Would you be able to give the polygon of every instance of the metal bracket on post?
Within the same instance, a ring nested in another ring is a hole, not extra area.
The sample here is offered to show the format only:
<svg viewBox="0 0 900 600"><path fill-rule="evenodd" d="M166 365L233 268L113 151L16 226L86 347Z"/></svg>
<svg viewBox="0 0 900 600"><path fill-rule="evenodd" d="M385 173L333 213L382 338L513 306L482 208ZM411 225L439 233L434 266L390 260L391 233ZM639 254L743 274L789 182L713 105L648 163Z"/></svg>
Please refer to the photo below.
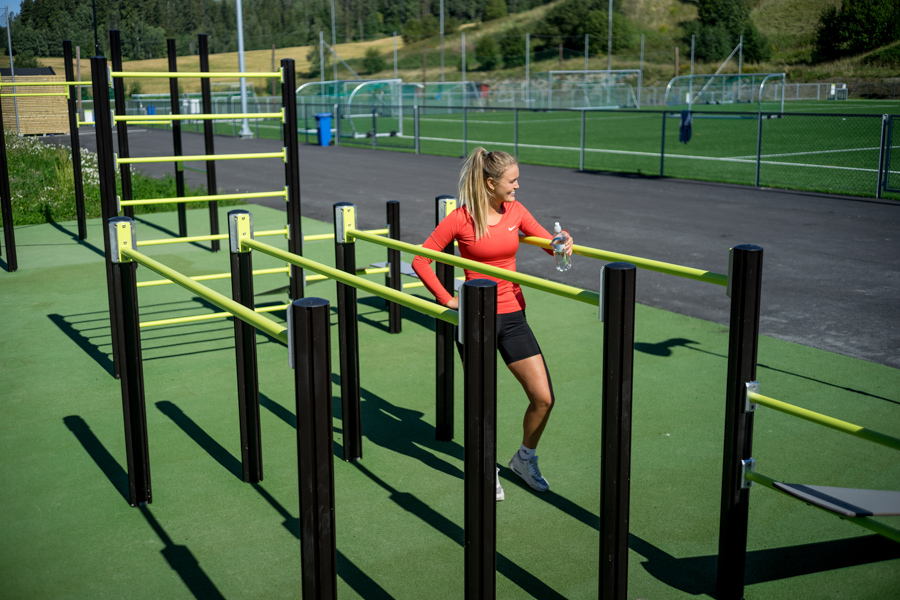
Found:
<svg viewBox="0 0 900 600"><path fill-rule="evenodd" d="M133 220L126 217L116 217L109 220L108 226L109 228L110 246L112 250L111 255L111 259L113 263L128 263L133 261L129 258L122 255L122 249L136 248L136 234Z"/></svg>
<svg viewBox="0 0 900 600"><path fill-rule="evenodd" d="M760 383L757 381L745 382L745 395L744 412L746 413L755 412L758 407L757 403L751 401L749 396L750 392L758 394L760 393Z"/></svg>
<svg viewBox="0 0 900 600"><path fill-rule="evenodd" d="M746 478L747 473L751 472L755 472L756 461L752 457L747 459L742 460L741 465L742 465L741 482L741 489L749 489L753 485L753 481Z"/></svg>
<svg viewBox="0 0 900 600"><path fill-rule="evenodd" d="M456 198L447 196L449 197L439 199L438 203L439 217L441 221L448 216L451 212L457 208L457 202Z"/></svg>
<svg viewBox="0 0 900 600"><path fill-rule="evenodd" d="M336 240L339 243L353 243L355 238L347 234L347 230L356 228L355 219L356 213L356 209L355 205L347 203L340 203L335 206Z"/></svg>
<svg viewBox="0 0 900 600"><path fill-rule="evenodd" d="M241 240L248 239L254 239L252 214L248 211L239 209L228 212L230 252L234 253L247 252L242 246Z"/></svg>

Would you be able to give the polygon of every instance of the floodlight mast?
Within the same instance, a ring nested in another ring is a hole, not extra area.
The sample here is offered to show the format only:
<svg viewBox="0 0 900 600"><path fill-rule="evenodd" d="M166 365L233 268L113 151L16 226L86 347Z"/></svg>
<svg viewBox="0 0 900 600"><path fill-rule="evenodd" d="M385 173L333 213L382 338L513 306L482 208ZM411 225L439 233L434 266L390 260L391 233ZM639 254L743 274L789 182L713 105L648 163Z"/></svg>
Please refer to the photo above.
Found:
<svg viewBox="0 0 900 600"><path fill-rule="evenodd" d="M242 4L241 0L237 0L236 3L238 43L239 65L239 73L245 73L244 45L243 34L242 11ZM246 78L241 76L240 81L241 105L241 110L242 114L247 114ZM245 117L242 121L242 126L238 136L245 138L252 137L253 135L249 128L249 122Z"/></svg>

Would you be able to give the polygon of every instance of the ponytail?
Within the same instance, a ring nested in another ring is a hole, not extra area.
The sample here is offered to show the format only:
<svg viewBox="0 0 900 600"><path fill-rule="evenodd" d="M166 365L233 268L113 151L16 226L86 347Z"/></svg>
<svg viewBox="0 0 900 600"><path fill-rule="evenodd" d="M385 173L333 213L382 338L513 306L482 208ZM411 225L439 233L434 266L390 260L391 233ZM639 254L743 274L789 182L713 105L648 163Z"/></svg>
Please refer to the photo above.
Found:
<svg viewBox="0 0 900 600"><path fill-rule="evenodd" d="M491 204L490 199L490 192L486 184L488 177L498 181L509 166L517 164L516 159L510 154L500 151L487 152L484 147L479 147L472 151L465 161L460 174L459 183L459 197L461 201L461 206L465 206L473 219L476 239L483 237L488 234L488 225L487 221Z"/></svg>

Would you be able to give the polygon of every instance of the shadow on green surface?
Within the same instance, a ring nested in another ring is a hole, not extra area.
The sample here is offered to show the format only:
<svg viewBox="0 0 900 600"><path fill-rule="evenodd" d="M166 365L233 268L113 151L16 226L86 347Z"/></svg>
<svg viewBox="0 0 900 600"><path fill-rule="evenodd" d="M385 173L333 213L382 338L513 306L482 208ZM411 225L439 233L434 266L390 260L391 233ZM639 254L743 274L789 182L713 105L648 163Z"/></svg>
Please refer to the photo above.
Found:
<svg viewBox="0 0 900 600"><path fill-rule="evenodd" d="M103 249L92 244L86 240L79 239L77 232L73 232L54 221L48 221L48 224L57 230L71 237L73 241L86 248L99 256L103 259L105 259L105 253ZM103 239L101 236L101 243Z"/></svg>
<svg viewBox="0 0 900 600"><path fill-rule="evenodd" d="M726 359L727 355L706 350L691 345L699 342L683 338L673 338L657 343L635 342L634 347L636 351L656 356L665 357L671 356L673 348L683 347L698 352ZM777 368L758 361L757 367L781 373L823 385L868 397L900 405L900 401L894 400L857 389L830 383L822 380Z"/></svg>
<svg viewBox="0 0 900 600"><path fill-rule="evenodd" d="M175 544L148 507L144 506L138 509L165 546L160 552L169 565L179 576L194 596L199 599L211 599L224 598L200 566L188 547ZM79 415L66 416L63 421L114 487L128 504L128 475L93 433L88 425Z"/></svg>
<svg viewBox="0 0 900 600"><path fill-rule="evenodd" d="M85 330L80 330L75 326L78 322L74 321L70 321L71 317L55 314L49 314L48 318L64 333L83 351L103 368L110 376L114 376L114 368L111 354L101 350L100 346L92 341L84 333ZM108 332L102 337L107 341L106 345L109 346L110 337L108 333L109 330L108 324L104 327L94 329L104 329Z"/></svg>

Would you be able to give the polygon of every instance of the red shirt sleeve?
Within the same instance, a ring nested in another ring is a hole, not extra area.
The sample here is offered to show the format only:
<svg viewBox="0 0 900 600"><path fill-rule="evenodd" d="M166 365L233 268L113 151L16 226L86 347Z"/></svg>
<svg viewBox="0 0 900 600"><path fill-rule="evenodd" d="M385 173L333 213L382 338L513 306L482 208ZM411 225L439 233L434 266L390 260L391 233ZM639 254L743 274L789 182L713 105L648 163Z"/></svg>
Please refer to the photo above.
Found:
<svg viewBox="0 0 900 600"><path fill-rule="evenodd" d="M519 202L519 208L522 212L521 219L520 230L524 235L544 238L552 241L554 236L538 223L527 209ZM553 251L549 249L542 249L547 253L552 255Z"/></svg>
<svg viewBox="0 0 900 600"><path fill-rule="evenodd" d="M445 217L422 246L428 249L441 251L454 241L459 230L460 222L460 211L466 209L458 208ZM416 256L412 263L413 268L425 286L435 297L439 304L445 305L453 298L453 294L447 291L440 282L431 266L433 259L421 256Z"/></svg>

